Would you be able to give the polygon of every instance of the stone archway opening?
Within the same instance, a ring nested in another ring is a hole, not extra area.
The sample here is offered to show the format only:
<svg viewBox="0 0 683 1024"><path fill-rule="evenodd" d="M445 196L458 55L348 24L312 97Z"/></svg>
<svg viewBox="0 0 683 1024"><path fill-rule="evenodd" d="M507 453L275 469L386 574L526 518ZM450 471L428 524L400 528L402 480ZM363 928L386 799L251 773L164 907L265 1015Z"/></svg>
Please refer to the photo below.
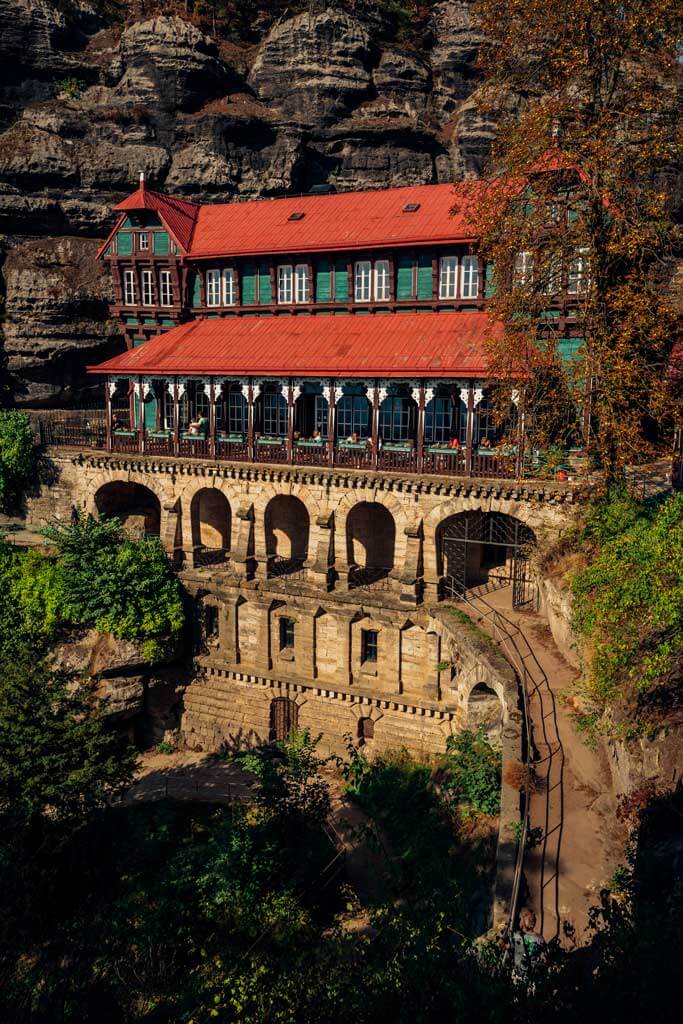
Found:
<svg viewBox="0 0 683 1024"><path fill-rule="evenodd" d="M269 576L287 575L302 569L308 554L308 549L310 522L308 512L303 502L294 496L288 495L276 495L268 504L265 514L265 534Z"/></svg>
<svg viewBox="0 0 683 1024"><path fill-rule="evenodd" d="M378 502L361 502L353 506L347 517L346 527L347 556L349 567L349 588L367 586L387 578L394 566L396 529L393 516L385 506Z"/></svg>
<svg viewBox="0 0 683 1024"><path fill-rule="evenodd" d="M123 481L112 481L100 487L95 495L95 507L100 516L117 517L133 539L143 539L151 536L160 537L161 508L159 500L151 490L142 484Z"/></svg>
<svg viewBox="0 0 683 1024"><path fill-rule="evenodd" d="M217 488L202 488L193 495L190 507L194 566L222 562L230 548L231 538L231 509L226 496Z"/></svg>
<svg viewBox="0 0 683 1024"><path fill-rule="evenodd" d="M475 731L482 728L490 740L498 741L501 734L504 714L501 700L495 691L487 684L479 681L472 689L469 695L467 707L467 723L469 728Z"/></svg>
<svg viewBox="0 0 683 1024"><path fill-rule="evenodd" d="M512 586L512 605L518 607L531 603L536 599L536 585L528 565L529 549L536 544L535 534L523 521L504 513L473 510L452 515L442 522L437 529L437 553L442 597L461 600L470 589L479 588L489 591L508 586Z"/></svg>

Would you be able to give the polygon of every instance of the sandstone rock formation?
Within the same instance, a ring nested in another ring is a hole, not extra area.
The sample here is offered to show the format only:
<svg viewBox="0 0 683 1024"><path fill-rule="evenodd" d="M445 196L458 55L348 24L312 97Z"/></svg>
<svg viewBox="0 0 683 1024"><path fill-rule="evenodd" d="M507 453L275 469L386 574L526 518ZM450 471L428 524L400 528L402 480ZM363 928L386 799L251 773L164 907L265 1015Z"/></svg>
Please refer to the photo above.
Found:
<svg viewBox="0 0 683 1024"><path fill-rule="evenodd" d="M0 336L18 404L78 404L87 385L84 364L108 353L117 343L114 326L107 319L108 286L97 267L84 268L112 222L111 207L133 187L143 168L151 185L208 202L305 191L326 181L341 189L443 181L479 174L493 131L472 105L478 43L468 0L443 0L434 4L431 23L398 28L382 4L354 3L344 10L320 0L304 13L278 16L279 7L256 1L248 19L237 13L216 26L168 13L154 0L135 7L125 23L116 7L86 0L0 0L0 260L5 304Z"/></svg>

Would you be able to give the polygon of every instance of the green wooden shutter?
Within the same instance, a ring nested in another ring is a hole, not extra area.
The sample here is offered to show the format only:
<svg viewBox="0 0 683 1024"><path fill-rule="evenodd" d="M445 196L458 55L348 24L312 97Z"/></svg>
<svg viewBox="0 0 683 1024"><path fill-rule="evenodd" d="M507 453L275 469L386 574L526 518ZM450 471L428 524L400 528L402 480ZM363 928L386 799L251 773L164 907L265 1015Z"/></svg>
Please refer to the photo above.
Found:
<svg viewBox="0 0 683 1024"><path fill-rule="evenodd" d="M194 276L192 290L192 306L196 308L201 306L201 280L200 276L197 272Z"/></svg>
<svg viewBox="0 0 683 1024"><path fill-rule="evenodd" d="M317 302L329 302L331 299L331 267L329 258L322 258L316 263L315 293Z"/></svg>
<svg viewBox="0 0 683 1024"><path fill-rule="evenodd" d="M561 360L565 363L569 364L577 358L577 354L579 350L584 344L584 339L577 337L571 337L569 338L561 338L558 342L558 350Z"/></svg>
<svg viewBox="0 0 683 1024"><path fill-rule="evenodd" d="M139 416L139 399L136 393L133 395L134 413L134 421L136 429L139 428L140 419Z"/></svg>
<svg viewBox="0 0 683 1024"><path fill-rule="evenodd" d="M157 401L156 397L151 395L144 401L144 421L146 430L155 430L157 426Z"/></svg>
<svg viewBox="0 0 683 1024"><path fill-rule="evenodd" d="M242 305L252 305L256 303L256 293L257 271L255 264L251 263L244 263L242 270L241 280L242 286Z"/></svg>
<svg viewBox="0 0 683 1024"><path fill-rule="evenodd" d="M413 257L404 255L398 258L397 269L396 296L397 300L413 299Z"/></svg>
<svg viewBox="0 0 683 1024"><path fill-rule="evenodd" d="M270 271L270 266L266 261L259 264L259 304L271 304L273 300L272 293Z"/></svg>
<svg viewBox="0 0 683 1024"><path fill-rule="evenodd" d="M484 294L486 298L494 297L495 293L494 264L489 262L485 267L485 279Z"/></svg>
<svg viewBox="0 0 683 1024"><path fill-rule="evenodd" d="M133 238L132 233L129 232L119 231L117 238L117 254L123 256L131 255L133 250Z"/></svg>
<svg viewBox="0 0 683 1024"><path fill-rule="evenodd" d="M153 248L154 254L161 255L168 255L169 251L169 236L167 232L163 231L161 232L154 232L152 236L153 238Z"/></svg>
<svg viewBox="0 0 683 1024"><path fill-rule="evenodd" d="M345 260L340 259L335 262L335 302L347 302L349 297L349 286L347 264Z"/></svg>
<svg viewBox="0 0 683 1024"><path fill-rule="evenodd" d="M417 280L417 299L431 299L433 294L432 283L432 259L430 254L420 254L418 257Z"/></svg>

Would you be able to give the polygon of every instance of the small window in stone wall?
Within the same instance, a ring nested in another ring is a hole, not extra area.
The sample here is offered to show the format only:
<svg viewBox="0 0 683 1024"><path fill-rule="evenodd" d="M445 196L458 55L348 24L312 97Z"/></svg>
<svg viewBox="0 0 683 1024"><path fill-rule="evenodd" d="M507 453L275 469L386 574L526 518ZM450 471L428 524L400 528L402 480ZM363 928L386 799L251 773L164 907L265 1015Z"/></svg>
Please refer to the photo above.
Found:
<svg viewBox="0 0 683 1024"><path fill-rule="evenodd" d="M206 635L208 639L215 639L218 635L218 608L213 605L206 605L204 609L205 627Z"/></svg>
<svg viewBox="0 0 683 1024"><path fill-rule="evenodd" d="M374 738L374 722L372 718L367 717L363 717L358 720L358 727L357 736L360 742L363 743Z"/></svg>
<svg viewBox="0 0 683 1024"><path fill-rule="evenodd" d="M279 621L280 645L280 650L287 651L293 650L294 644L295 624L293 620L282 616Z"/></svg>
<svg viewBox="0 0 683 1024"><path fill-rule="evenodd" d="M376 663L378 651L378 632L375 630L362 630L361 637L361 659L362 663Z"/></svg>

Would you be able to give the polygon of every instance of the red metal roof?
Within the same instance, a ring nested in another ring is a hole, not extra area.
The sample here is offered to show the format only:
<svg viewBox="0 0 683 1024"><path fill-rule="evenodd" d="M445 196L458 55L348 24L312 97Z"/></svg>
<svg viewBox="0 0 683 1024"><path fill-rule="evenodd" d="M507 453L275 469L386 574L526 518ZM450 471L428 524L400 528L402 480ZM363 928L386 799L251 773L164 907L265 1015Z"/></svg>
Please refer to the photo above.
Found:
<svg viewBox="0 0 683 1024"><path fill-rule="evenodd" d="M490 334L501 335L502 323L492 324L485 312L425 312L382 314L289 315L275 316L202 318L179 326L100 365L88 368L91 373L131 375L287 376L316 377L437 377L482 376L486 374L484 339Z"/></svg>
<svg viewBox="0 0 683 1024"><path fill-rule="evenodd" d="M188 252L197 216L201 207L197 204L160 193L149 190L143 186L134 193L118 204L114 209L122 212L144 209L152 210L159 213L173 236L183 249Z"/></svg>
<svg viewBox="0 0 683 1024"><path fill-rule="evenodd" d="M192 256L229 256L291 252L336 251L388 246L405 246L417 243L465 241L474 239L473 227L468 219L479 186L476 182L437 185L411 186L380 190L304 196L204 206L200 207L191 247ZM412 213L403 210L409 203L418 207ZM303 213L303 217L290 221L290 215Z"/></svg>

